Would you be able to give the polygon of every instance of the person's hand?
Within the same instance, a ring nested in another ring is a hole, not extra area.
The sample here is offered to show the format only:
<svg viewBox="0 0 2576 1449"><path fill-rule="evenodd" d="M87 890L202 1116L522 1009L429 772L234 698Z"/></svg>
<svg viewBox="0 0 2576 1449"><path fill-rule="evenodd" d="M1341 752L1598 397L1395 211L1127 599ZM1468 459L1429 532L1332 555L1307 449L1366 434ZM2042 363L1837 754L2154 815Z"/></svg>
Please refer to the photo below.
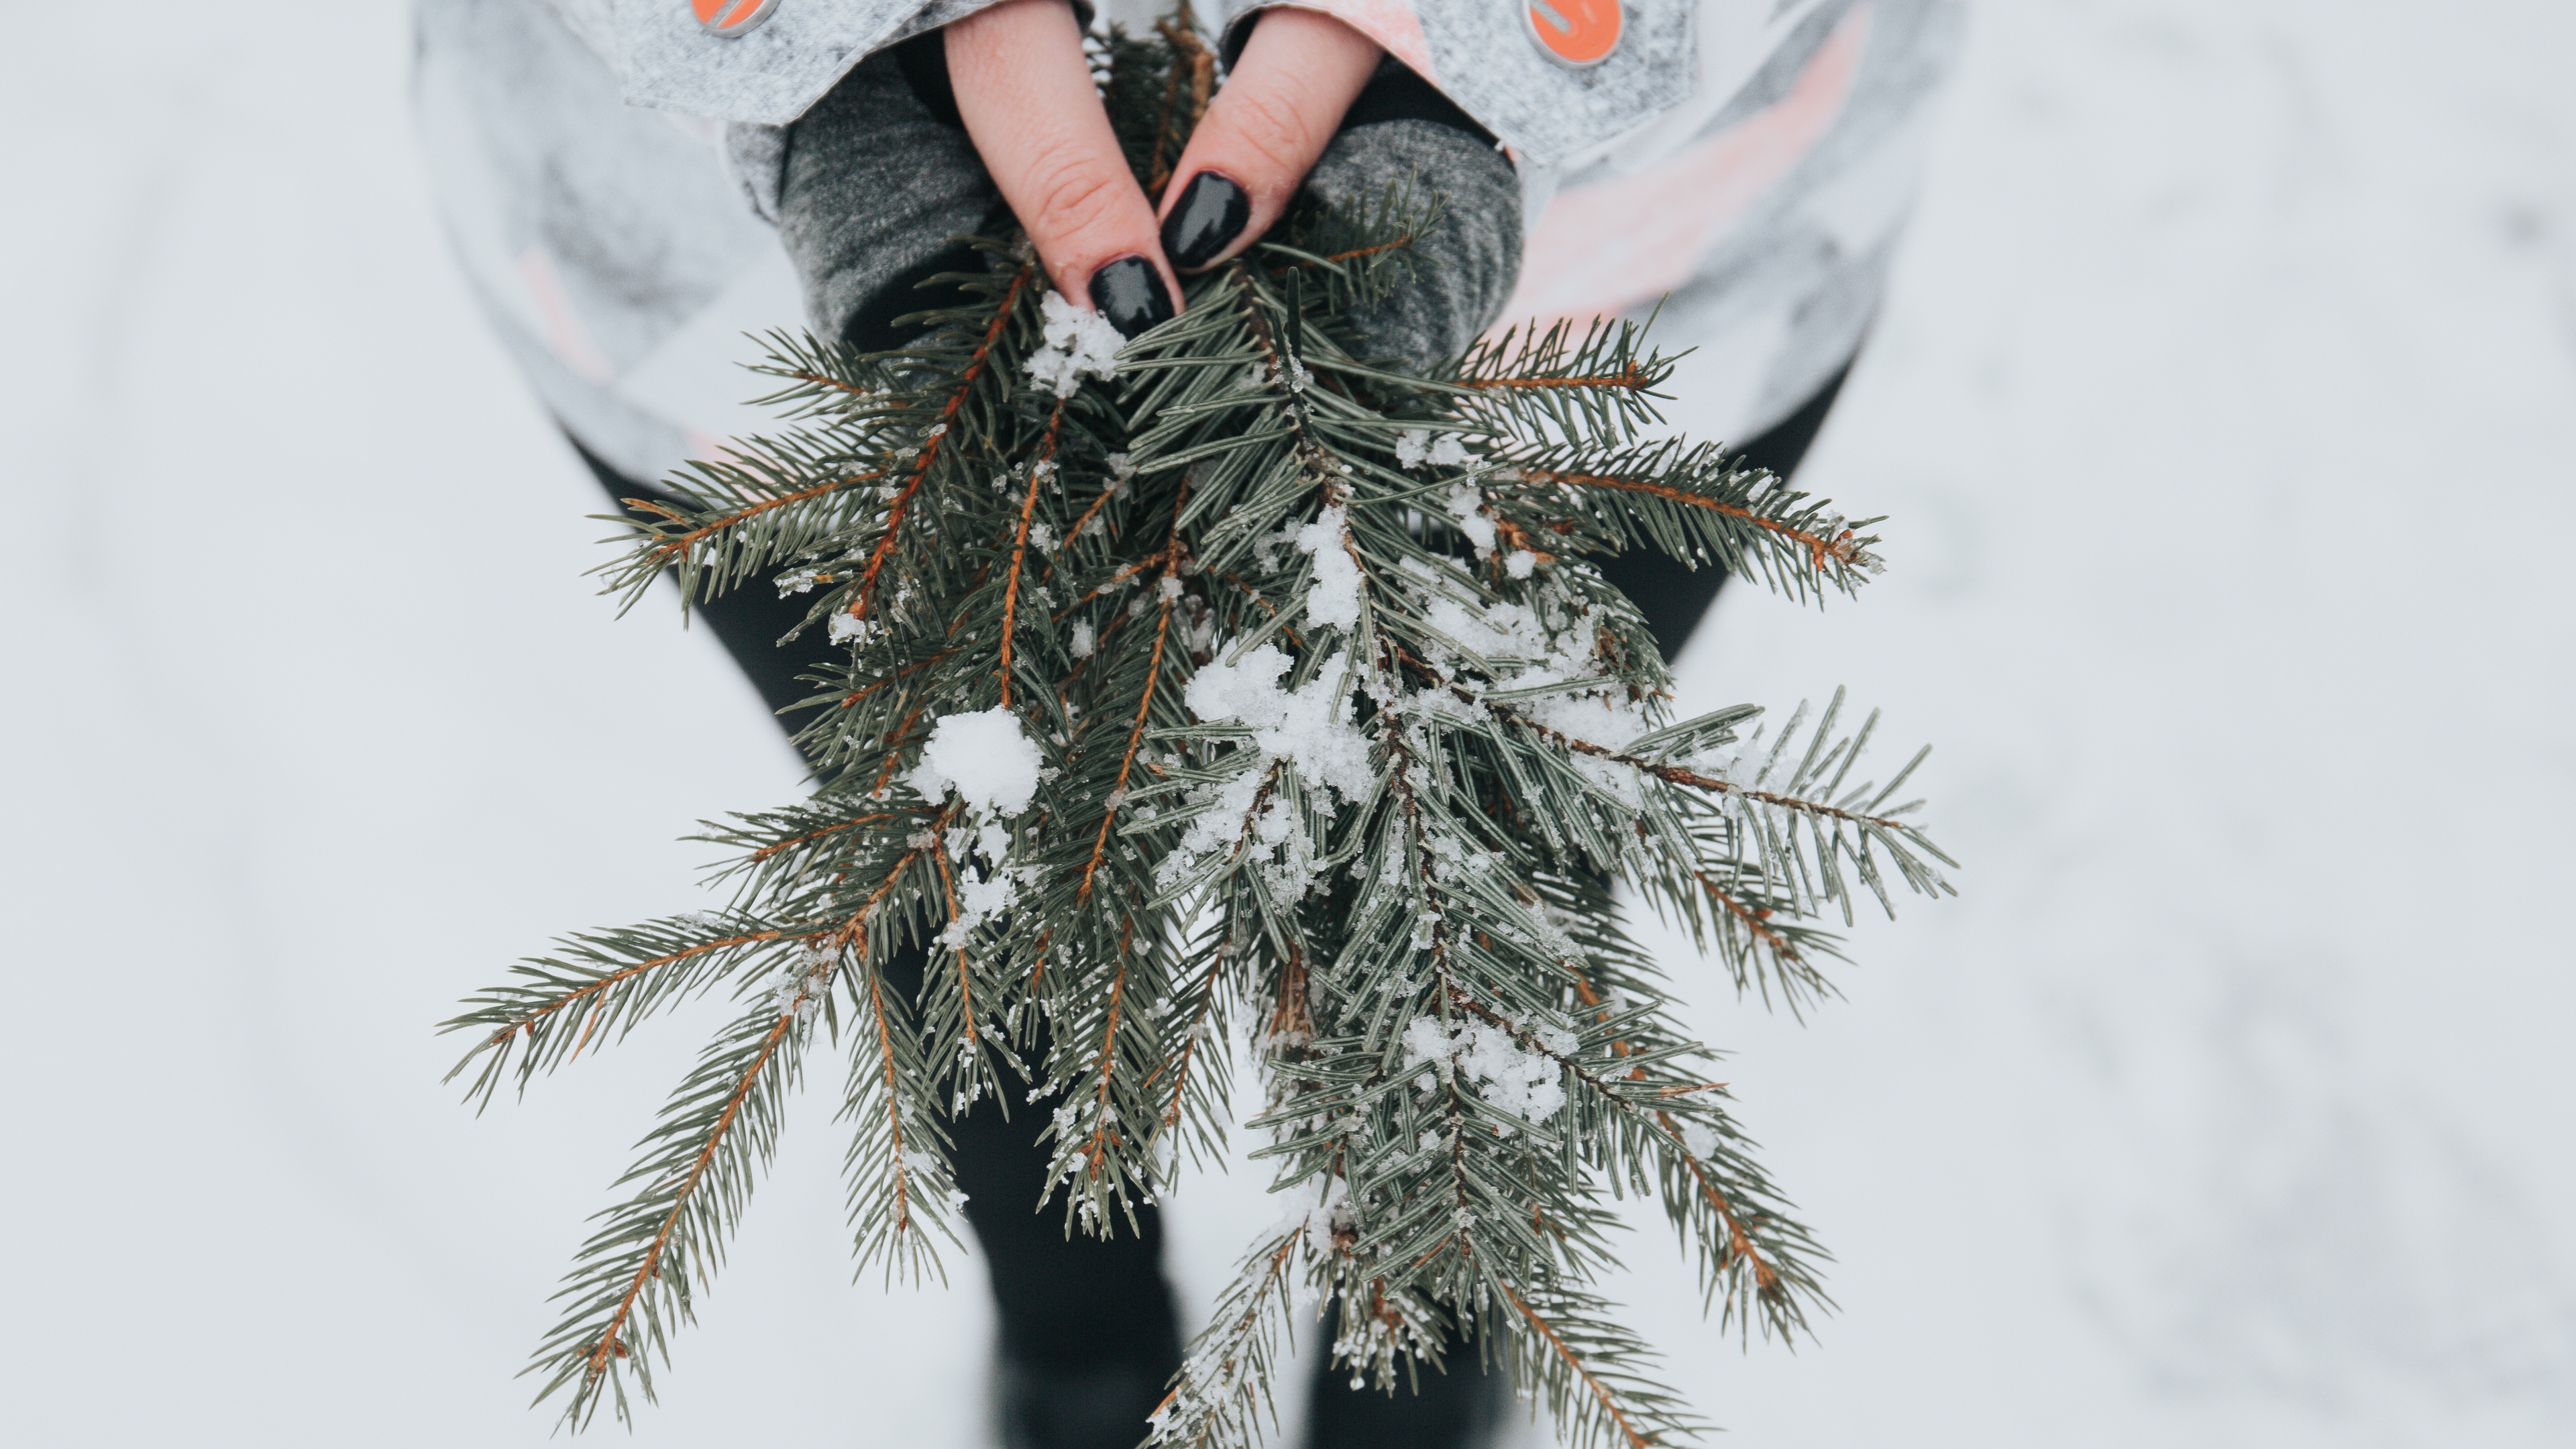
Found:
<svg viewBox="0 0 2576 1449"><path fill-rule="evenodd" d="M930 276L980 270L979 256L954 238L995 234L1016 214L1060 293L1095 306L1127 337L1175 314L1179 273L1201 271L1241 253L1277 220L1301 187L1331 206L1375 205L1391 188L1444 198L1443 221L1412 244L1422 262L1412 282L1354 321L1364 351L1424 372L1457 355L1501 309L1518 270L1519 181L1488 135L1433 88L1337 20L1297 9L1266 10L1175 168L1159 218L1130 171L1096 93L1067 0L1006 0L953 25L868 57L788 130L780 179L778 223L818 332L858 351L887 351L909 340L895 318L944 304L919 289Z"/></svg>
<svg viewBox="0 0 2576 1449"><path fill-rule="evenodd" d="M1005 0L947 27L946 54L958 111L993 180L1022 223L1059 292L1088 300L1128 337L1174 314L1179 292L1174 270L1202 270L1244 249L1278 218L1378 65L1380 48L1340 22L1309 10L1266 11L1184 152L1158 219L1130 170L1097 96L1067 0Z"/></svg>

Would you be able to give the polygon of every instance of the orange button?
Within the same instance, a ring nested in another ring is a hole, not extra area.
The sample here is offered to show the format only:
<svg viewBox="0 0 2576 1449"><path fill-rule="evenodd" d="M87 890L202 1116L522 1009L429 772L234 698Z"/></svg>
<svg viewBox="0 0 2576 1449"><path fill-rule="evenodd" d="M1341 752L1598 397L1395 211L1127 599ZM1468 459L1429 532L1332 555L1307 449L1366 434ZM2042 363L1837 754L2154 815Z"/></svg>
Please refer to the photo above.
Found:
<svg viewBox="0 0 2576 1449"><path fill-rule="evenodd" d="M732 38L745 34L768 19L780 0L690 0L694 14L703 28L719 37Z"/></svg>
<svg viewBox="0 0 2576 1449"><path fill-rule="evenodd" d="M1525 0L1525 13L1533 39L1552 60L1571 67L1588 67L1607 59L1619 46L1625 22L1619 0Z"/></svg>

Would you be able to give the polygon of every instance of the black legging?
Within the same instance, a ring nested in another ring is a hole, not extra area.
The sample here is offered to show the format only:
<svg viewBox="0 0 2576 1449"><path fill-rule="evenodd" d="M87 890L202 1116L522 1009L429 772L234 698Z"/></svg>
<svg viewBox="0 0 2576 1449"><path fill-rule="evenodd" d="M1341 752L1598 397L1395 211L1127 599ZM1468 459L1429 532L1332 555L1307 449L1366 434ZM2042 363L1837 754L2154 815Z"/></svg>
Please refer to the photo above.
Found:
<svg viewBox="0 0 2576 1449"><path fill-rule="evenodd" d="M1047 1449L1132 1449L1180 1358L1176 1314L1160 1265L1162 1238L1157 1209L1139 1207L1136 1231L1105 1240L1064 1234L1060 1209L1037 1211L1047 1189L1048 1152L1038 1141L1045 1114L1025 1109L1008 1120L988 1105L951 1122L957 1186L967 1195L966 1216L988 1263L1001 1337L1006 1439ZM1312 1391L1309 1435L1311 1449L1465 1449L1482 1441L1503 1407L1502 1382L1466 1370L1476 1361L1470 1349L1451 1356L1451 1373L1421 1375L1418 1394L1355 1392L1326 1364ZM774 712L811 694L798 676L824 672L839 662L840 650L817 628L782 646L778 641L805 618L808 600L749 586L695 608ZM1676 654L1715 598L1725 575L1714 565L1691 570L1665 556L1640 550L1605 562L1602 571L1637 603L1667 658ZM1846 366L1792 415L1739 450L1744 461L1788 477L1807 452L1843 382ZM575 442L583 460L617 501L650 494ZM899 986L917 992L924 957L914 950L892 967Z"/></svg>

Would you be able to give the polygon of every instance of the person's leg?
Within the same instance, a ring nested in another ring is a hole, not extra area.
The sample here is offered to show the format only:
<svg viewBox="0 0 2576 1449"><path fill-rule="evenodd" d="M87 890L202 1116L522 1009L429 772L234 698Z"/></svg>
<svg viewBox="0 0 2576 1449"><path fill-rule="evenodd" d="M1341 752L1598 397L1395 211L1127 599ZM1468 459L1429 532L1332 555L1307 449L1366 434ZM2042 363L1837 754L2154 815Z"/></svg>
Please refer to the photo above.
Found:
<svg viewBox="0 0 2576 1449"><path fill-rule="evenodd" d="M1502 1415L1508 1390L1505 1375L1481 1371L1475 1346L1452 1338L1446 1349L1447 1372L1421 1371L1416 1392L1350 1388L1347 1375L1324 1363L1310 1389L1309 1449L1469 1449L1488 1442ZM1694 570L1663 554L1640 550L1603 562L1601 571L1639 606L1667 660L1676 656L1712 603L1726 575L1714 565ZM1850 368L1846 363L1796 412L1737 451L1743 462L1787 478L1793 475L1818 433ZM1329 1345L1335 1332L1328 1319L1318 1338Z"/></svg>
<svg viewBox="0 0 2576 1449"><path fill-rule="evenodd" d="M1007 1119L989 1098L951 1125L956 1186L967 1195L965 1215L988 1265L1001 1342L1000 1412L1003 1443L1011 1449L1133 1449L1181 1360L1177 1318L1161 1266L1162 1236L1156 1208L1139 1207L1136 1231L1106 1240L1066 1236L1061 1210L1037 1210L1047 1186L1048 1150L1038 1141L1046 1113L1027 1106ZM775 712L812 694L799 676L826 672L840 661L841 650L816 629L782 647L778 641L804 619L810 601L756 583L692 608ZM615 501L649 495L575 442L575 449ZM899 988L918 994L925 959L917 948L898 958L888 974ZM781 715L782 727L792 733L804 715Z"/></svg>

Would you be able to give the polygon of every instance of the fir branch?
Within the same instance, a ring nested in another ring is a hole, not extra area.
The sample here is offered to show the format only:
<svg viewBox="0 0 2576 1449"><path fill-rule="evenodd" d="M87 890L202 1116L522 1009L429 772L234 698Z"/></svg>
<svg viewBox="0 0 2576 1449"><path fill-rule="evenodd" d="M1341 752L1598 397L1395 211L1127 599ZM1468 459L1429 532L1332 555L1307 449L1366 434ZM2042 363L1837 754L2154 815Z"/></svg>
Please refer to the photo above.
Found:
<svg viewBox="0 0 2576 1449"><path fill-rule="evenodd" d="M1096 834L1090 856L1083 868L1078 899L1087 900L1091 895L1095 877L1107 853L1111 827L1119 811L1146 727L1160 677L1172 615L1172 604L1167 600L1160 608L1152 655L1147 666L1147 685L1138 702L1133 723L1110 795Z"/></svg>
<svg viewBox="0 0 2576 1449"><path fill-rule="evenodd" d="M882 535L861 569L854 595L845 612L854 620L864 620L874 600L878 579L901 537L906 514L938 458L950 426L954 424L984 373L998 341L1016 314L1018 302L1037 273L1035 262L1024 261L941 410L937 422L921 444L917 461L889 505Z"/></svg>
<svg viewBox="0 0 2576 1449"><path fill-rule="evenodd" d="M1642 1387L1634 1376L1611 1366L1649 1356L1641 1338L1592 1311L1589 1301L1562 1296L1544 1312L1508 1284L1497 1288L1505 1303L1528 1325L1534 1344L1523 1356L1530 1377L1547 1386L1553 1412L1575 1446L1609 1441L1633 1449L1651 1449L1696 1436L1700 1425L1679 1409L1677 1401L1665 1392Z"/></svg>
<svg viewBox="0 0 2576 1449"><path fill-rule="evenodd" d="M741 1209L755 1161L765 1163L774 1147L784 1079L796 1073L792 1053L775 1073L783 1048L792 1047L799 1015L792 1007L784 1012L758 1008L720 1036L665 1109L661 1123L646 1141L647 1153L620 1181L644 1184L635 1197L604 1215L608 1223L587 1241L559 1297L574 1305L548 1336L529 1372L549 1372L539 1400L570 1387L564 1419L575 1428L587 1423L605 1387L622 1422L631 1416L621 1371L631 1369L647 1399L653 1396L650 1356L659 1351L667 1364L669 1329L692 1316L690 1279L705 1283L714 1258Z"/></svg>
<svg viewBox="0 0 2576 1449"><path fill-rule="evenodd" d="M567 1062L603 1025L620 1036L645 1015L697 994L730 974L761 948L803 936L781 928L709 934L705 919L685 919L578 937L569 942L574 961L546 959L522 963L515 972L533 982L492 988L471 999L478 1008L441 1024L441 1031L478 1030L485 1035L445 1077L449 1082L479 1061L481 1066L467 1096L485 1105L514 1064L522 1092L536 1073ZM579 1021L579 1032L567 1040L569 1021Z"/></svg>
<svg viewBox="0 0 2576 1449"><path fill-rule="evenodd" d="M1181 1449L1246 1449L1259 1440L1259 1415L1271 1405L1272 1366L1279 1329L1287 1319L1289 1289L1305 1232L1302 1226L1272 1237L1249 1252L1209 1326L1195 1339L1172 1387L1149 1420L1148 1446L1177 1446Z"/></svg>
<svg viewBox="0 0 2576 1449"><path fill-rule="evenodd" d="M922 340L883 356L773 337L774 402L801 425L671 479L609 579L631 597L669 570L692 601L769 574L846 655L809 681L810 800L709 827L730 908L581 937L466 1004L476 1096L564 1061L672 1004L728 983L750 1012L720 1033L646 1141L633 1192L576 1258L565 1317L537 1359L580 1421L647 1371L718 1258L817 1018L847 1054L845 1171L856 1261L917 1278L957 1210L944 1124L1017 1069L1058 1104L1043 1137L1070 1222L1100 1235L1179 1173L1175 1128L1211 1144L1232 1114L1223 1039L1240 1033L1259 1062L1258 1156L1313 1206L1257 1242L1151 1426L1152 1442L1249 1449L1296 1273L1338 1306L1333 1359L1388 1387L1465 1340L1549 1399L1575 1442L1638 1449L1687 1436L1694 1424L1592 1287L1614 1266L1612 1194L1655 1193L1725 1322L1792 1336L1823 1308L1818 1248L1760 1166L1613 891L1627 889L1715 952L1736 986L1802 1011L1842 948L1817 920L1860 892L1947 894L1946 857L1898 794L1922 755L1883 786L1855 779L1878 717L1841 732L1842 698L1768 736L1749 706L1672 720L1670 677L1640 614L1587 561L1638 547L1756 578L1795 598L1853 591L1878 564L1870 528L1705 444L1642 438L1672 367L1625 322L1512 332L1426 378L1356 354L1352 310L1409 282L1440 200L1398 187L1343 210L1302 205L1240 259L1189 282L1183 312L1120 350L1116 377L1066 380L1042 325L1043 274L1011 239L977 239L986 272L947 278L966 300L920 317ZM1185 14L1141 38L1114 31L1090 51L1122 146L1140 180L1159 188L1208 102L1214 60ZM917 994L895 991L888 970L910 949L930 954Z"/></svg>

